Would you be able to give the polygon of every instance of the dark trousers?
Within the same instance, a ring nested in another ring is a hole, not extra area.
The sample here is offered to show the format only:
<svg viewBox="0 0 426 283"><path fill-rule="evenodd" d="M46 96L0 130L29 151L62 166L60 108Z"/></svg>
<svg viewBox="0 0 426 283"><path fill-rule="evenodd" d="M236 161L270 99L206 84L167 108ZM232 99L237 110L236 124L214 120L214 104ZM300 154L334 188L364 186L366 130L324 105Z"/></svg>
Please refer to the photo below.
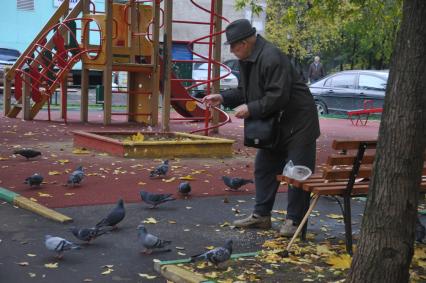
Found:
<svg viewBox="0 0 426 283"><path fill-rule="evenodd" d="M309 167L314 173L316 154L316 142L307 145L303 145L289 149L285 149L278 151L274 151L258 149L255 161L255 172L254 170L256 193L256 202L254 212L261 216L270 216L275 201L276 193L280 184L276 179L276 175L282 174L283 169L286 163L290 160L296 165L303 165ZM288 194L287 219L293 220L296 224L300 222L309 206L310 194L300 189L289 186Z"/></svg>

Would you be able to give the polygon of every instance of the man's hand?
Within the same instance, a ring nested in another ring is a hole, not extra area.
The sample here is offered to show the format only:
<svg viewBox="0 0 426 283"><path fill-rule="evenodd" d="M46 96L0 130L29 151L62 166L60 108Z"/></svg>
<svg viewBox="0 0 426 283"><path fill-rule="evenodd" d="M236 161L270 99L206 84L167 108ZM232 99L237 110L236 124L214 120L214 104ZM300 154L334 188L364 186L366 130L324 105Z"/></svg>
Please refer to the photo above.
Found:
<svg viewBox="0 0 426 283"><path fill-rule="evenodd" d="M235 117L237 118L244 119L249 117L250 115L247 104L242 104L234 109L235 111Z"/></svg>
<svg viewBox="0 0 426 283"><path fill-rule="evenodd" d="M216 107L220 105L223 101L223 99L221 95L219 94L212 94L205 96L202 100L202 102L206 104L209 107L214 106L212 107Z"/></svg>

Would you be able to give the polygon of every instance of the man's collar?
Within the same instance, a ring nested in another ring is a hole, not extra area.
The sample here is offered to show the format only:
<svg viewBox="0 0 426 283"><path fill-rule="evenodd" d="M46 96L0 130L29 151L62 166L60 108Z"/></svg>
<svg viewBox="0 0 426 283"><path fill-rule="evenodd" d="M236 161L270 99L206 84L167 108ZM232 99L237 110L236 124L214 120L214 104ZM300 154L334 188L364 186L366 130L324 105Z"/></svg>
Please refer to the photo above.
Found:
<svg viewBox="0 0 426 283"><path fill-rule="evenodd" d="M242 61L254 62L256 61L262 49L266 42L266 41L261 35L257 35L255 45L253 50L252 51L252 52L248 58Z"/></svg>

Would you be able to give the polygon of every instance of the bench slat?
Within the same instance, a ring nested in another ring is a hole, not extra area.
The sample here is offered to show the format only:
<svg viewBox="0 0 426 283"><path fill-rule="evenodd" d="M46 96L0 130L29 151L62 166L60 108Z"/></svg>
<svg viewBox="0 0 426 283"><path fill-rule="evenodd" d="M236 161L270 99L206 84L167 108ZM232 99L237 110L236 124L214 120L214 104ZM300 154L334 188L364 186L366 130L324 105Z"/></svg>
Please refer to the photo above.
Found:
<svg viewBox="0 0 426 283"><path fill-rule="evenodd" d="M348 168L327 168L325 169L323 174L323 178L328 180L343 179L348 179L350 176L352 168L350 167L346 167ZM365 165L361 166L359 171L357 175L357 178L367 178L371 177L372 170L372 166L368 165ZM426 175L426 167L424 166L423 168L422 175Z"/></svg>
<svg viewBox="0 0 426 283"><path fill-rule="evenodd" d="M303 190L310 191L317 187L329 187L342 186L346 187L348 180L344 180L340 181L332 182L325 183L327 182L321 182L305 183L303 186ZM362 181L364 182L355 183L355 185L367 185L370 183L367 181Z"/></svg>
<svg viewBox="0 0 426 283"><path fill-rule="evenodd" d="M311 192L321 195L343 195L345 191L346 187L347 186L341 186L335 185L337 186L322 187L318 187L312 188ZM366 194L368 192L369 186L368 184L355 184L352 190L352 195L362 194ZM420 185L419 191L422 192L426 192L426 182L422 182Z"/></svg>
<svg viewBox="0 0 426 283"><path fill-rule="evenodd" d="M375 149L377 144L377 140L355 140L351 141L345 140L334 140L332 146L333 149L338 150L353 150L358 149L361 142L363 142L367 143L367 148L371 149Z"/></svg>
<svg viewBox="0 0 426 283"><path fill-rule="evenodd" d="M316 194L323 195L343 195L345 191L346 187L346 185L342 186L326 187L317 187L312 189L312 192ZM354 185L354 186L352 190L352 195L361 194L365 194L368 192L369 186L370 185Z"/></svg>
<svg viewBox="0 0 426 283"><path fill-rule="evenodd" d="M277 175L277 181L281 181L280 182L284 181L290 184L293 184L295 182L301 182L303 183L305 181L298 181L294 179L292 179L283 175ZM317 174L312 174L306 181L313 179L321 179L322 177L322 173L315 173Z"/></svg>
<svg viewBox="0 0 426 283"><path fill-rule="evenodd" d="M330 165L353 165L356 155L354 154L343 155L339 154L332 154L328 157L327 164ZM362 160L363 165L364 164L372 164L374 160L375 156L374 154L365 154Z"/></svg>

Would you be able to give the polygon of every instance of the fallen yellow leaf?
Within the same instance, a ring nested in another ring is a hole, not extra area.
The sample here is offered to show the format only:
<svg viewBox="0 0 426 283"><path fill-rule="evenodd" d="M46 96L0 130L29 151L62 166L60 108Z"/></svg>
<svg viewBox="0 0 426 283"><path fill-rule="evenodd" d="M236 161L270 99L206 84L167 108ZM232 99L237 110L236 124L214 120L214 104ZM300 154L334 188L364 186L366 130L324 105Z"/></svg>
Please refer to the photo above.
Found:
<svg viewBox="0 0 426 283"><path fill-rule="evenodd" d="M266 269L265 271L267 275L268 274L270 275L274 274L274 271L270 269Z"/></svg>
<svg viewBox="0 0 426 283"><path fill-rule="evenodd" d="M343 216L342 215L334 214L329 214L327 215L326 216L333 219L343 219Z"/></svg>
<svg viewBox="0 0 426 283"><path fill-rule="evenodd" d="M46 193L40 192L38 192L39 197L52 197L52 195Z"/></svg>
<svg viewBox="0 0 426 283"><path fill-rule="evenodd" d="M72 153L77 154L88 154L91 152L89 151L88 150L83 148L84 149L74 149L72 152Z"/></svg>
<svg viewBox="0 0 426 283"><path fill-rule="evenodd" d="M162 179L162 181L168 183L172 182L177 178L173 177L169 179Z"/></svg>
<svg viewBox="0 0 426 283"><path fill-rule="evenodd" d="M221 227L225 227L230 226L230 223L225 221L224 223L219 226Z"/></svg>
<svg viewBox="0 0 426 283"><path fill-rule="evenodd" d="M151 275L146 274L138 273L139 276L150 280L153 279L157 278L157 276Z"/></svg>
<svg viewBox="0 0 426 283"><path fill-rule="evenodd" d="M186 176L179 177L180 180L195 180L195 178L190 175L186 175Z"/></svg>
<svg viewBox="0 0 426 283"><path fill-rule="evenodd" d="M114 271L112 268L108 268L108 269L102 272L101 274L103 275L107 275Z"/></svg>
<svg viewBox="0 0 426 283"><path fill-rule="evenodd" d="M48 263L43 265L47 268L55 269L53 268L58 268L58 263L56 262L54 263Z"/></svg>
<svg viewBox="0 0 426 283"><path fill-rule="evenodd" d="M205 273L204 275L209 278L213 278L212 279L219 277L218 276L217 272L208 272L210 273Z"/></svg>
<svg viewBox="0 0 426 283"><path fill-rule="evenodd" d="M142 222L144 223L149 224L156 224L157 222L158 221L154 218L151 217L146 219Z"/></svg>
<svg viewBox="0 0 426 283"><path fill-rule="evenodd" d="M62 173L58 171L49 171L48 174L50 176L56 175L60 175Z"/></svg>
<svg viewBox="0 0 426 283"><path fill-rule="evenodd" d="M347 254L343 254L341 255L331 256L326 260L327 264L332 265L333 268L338 269L346 269L350 268L352 258Z"/></svg>

